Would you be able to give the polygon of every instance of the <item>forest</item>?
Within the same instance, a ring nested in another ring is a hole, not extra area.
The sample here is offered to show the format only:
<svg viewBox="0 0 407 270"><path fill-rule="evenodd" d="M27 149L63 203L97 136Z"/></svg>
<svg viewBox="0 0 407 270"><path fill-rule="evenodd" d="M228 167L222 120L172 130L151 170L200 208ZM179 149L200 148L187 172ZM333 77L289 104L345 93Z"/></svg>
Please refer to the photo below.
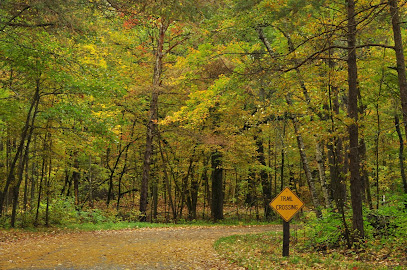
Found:
<svg viewBox="0 0 407 270"><path fill-rule="evenodd" d="M407 228L407 186L404 148L407 138L407 82L404 49L407 38L407 2L394 0L309 0L155 0L5 0L0 2L0 228L63 225L67 223L92 222L111 220L174 223L182 221L207 220L218 222L226 219L271 221L280 219L268 204L283 188L290 187L305 203L304 212L311 213L319 225L332 224L323 230L341 232L334 238L349 247L372 235L382 234L396 228ZM405 229L392 233L404 244L407 238ZM323 245L337 244L332 238Z"/></svg>

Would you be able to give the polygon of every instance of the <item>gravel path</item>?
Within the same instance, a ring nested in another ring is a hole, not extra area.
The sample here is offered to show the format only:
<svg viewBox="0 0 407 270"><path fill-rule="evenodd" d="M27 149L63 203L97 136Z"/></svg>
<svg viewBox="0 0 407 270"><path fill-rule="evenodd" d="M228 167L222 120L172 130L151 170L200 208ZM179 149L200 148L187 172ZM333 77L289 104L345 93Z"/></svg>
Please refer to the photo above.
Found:
<svg viewBox="0 0 407 270"><path fill-rule="evenodd" d="M216 226L214 227L187 227L165 228L134 229L115 231L81 232L50 235L39 237L31 237L14 241L7 241L0 242L0 269L4 270L9 269L119 269L238 269L244 269L228 263L219 257L213 248L214 241L221 237L236 234L258 233L281 229L281 226Z"/></svg>

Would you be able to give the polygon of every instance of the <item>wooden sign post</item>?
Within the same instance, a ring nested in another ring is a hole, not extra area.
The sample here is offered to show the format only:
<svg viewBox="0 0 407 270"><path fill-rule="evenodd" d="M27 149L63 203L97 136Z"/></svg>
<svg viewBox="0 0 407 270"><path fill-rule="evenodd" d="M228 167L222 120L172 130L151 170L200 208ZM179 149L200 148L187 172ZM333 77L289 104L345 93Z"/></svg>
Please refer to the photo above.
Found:
<svg viewBox="0 0 407 270"><path fill-rule="evenodd" d="M289 256L289 249L290 229L289 222L296 213L303 207L304 203L287 187L281 191L273 200L270 205L283 219L283 256L285 257Z"/></svg>

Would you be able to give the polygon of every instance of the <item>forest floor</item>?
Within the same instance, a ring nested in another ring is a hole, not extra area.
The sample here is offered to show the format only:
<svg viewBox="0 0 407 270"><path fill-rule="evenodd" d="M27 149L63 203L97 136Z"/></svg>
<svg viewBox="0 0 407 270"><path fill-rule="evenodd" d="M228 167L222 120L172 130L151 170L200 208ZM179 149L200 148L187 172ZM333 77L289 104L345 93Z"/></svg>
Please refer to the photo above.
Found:
<svg viewBox="0 0 407 270"><path fill-rule="evenodd" d="M153 228L148 228L86 232L64 231L50 231L42 233L0 232L0 269L56 269L60 270L69 269L212 269L245 269L229 263L218 256L213 247L213 242L221 237L238 234L258 233L281 230L281 226L273 225L262 226L228 226Z"/></svg>

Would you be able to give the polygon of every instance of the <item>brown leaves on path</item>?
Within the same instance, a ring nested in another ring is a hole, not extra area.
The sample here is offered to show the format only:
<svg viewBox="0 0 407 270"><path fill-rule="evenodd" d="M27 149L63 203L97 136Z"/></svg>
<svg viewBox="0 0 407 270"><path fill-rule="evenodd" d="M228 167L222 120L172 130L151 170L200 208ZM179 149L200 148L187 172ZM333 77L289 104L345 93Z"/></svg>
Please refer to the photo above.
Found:
<svg viewBox="0 0 407 270"><path fill-rule="evenodd" d="M39 235L31 234L24 237L9 239L1 239L0 246L0 269L206 269L245 269L229 264L218 256L213 248L214 241L221 237L236 234L258 233L278 230L281 226L273 226L225 226L158 228L133 229L114 231L81 232L69 233L45 234Z"/></svg>

